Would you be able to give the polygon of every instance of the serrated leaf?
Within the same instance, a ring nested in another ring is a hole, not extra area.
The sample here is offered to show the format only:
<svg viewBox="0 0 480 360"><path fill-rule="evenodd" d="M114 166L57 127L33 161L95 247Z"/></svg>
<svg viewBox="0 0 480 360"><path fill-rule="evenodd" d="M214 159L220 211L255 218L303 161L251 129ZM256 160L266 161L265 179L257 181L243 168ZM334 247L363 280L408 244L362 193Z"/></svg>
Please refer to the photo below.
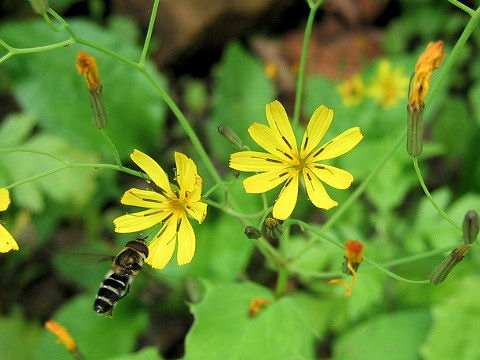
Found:
<svg viewBox="0 0 480 360"><path fill-rule="evenodd" d="M185 360L199 359L220 360L250 359L275 360L300 359L314 359L314 339L323 332L325 322L328 317L328 307L319 301L305 296L288 296L275 300L273 294L267 289L255 284L251 283L216 285L206 282L206 293L201 303L191 305L191 310L195 317L195 321L186 339L186 347ZM253 298L259 298L271 300L271 304L262 308L259 314L251 319L248 315L249 304Z"/></svg>
<svg viewBox="0 0 480 360"><path fill-rule="evenodd" d="M439 360L476 359L480 358L480 348L478 345L478 335L480 332L480 304L478 300L480 295L478 284L480 280L479 276L471 276L464 279L460 289L450 297L441 302L433 308L433 321L432 328L429 334L426 342L422 348L422 354L425 360Z"/></svg>
<svg viewBox="0 0 480 360"><path fill-rule="evenodd" d="M3 64L14 85L14 93L22 108L38 115L40 126L65 139L74 146L89 152L103 153L106 158L113 160L110 148L93 124L88 89L82 76L78 74L75 68L76 56L79 50L87 51L97 58L100 77L103 85L103 96L108 119L107 131L118 148L122 158L127 158L133 148L138 148L148 153L158 146L166 107L155 89L142 74L116 59L82 45L73 45L69 47L31 55L13 57ZM6 23L0 27L0 37L14 46L37 46L65 40L66 33L54 33L40 20ZM141 51L132 38L124 37L109 29L100 27L89 21L83 20L72 20L71 25L78 36L85 38L131 59L139 58ZM150 64L147 69L157 81L165 85L163 80Z"/></svg>
<svg viewBox="0 0 480 360"><path fill-rule="evenodd" d="M98 315L93 310L93 296L79 296L64 305L52 318L66 328L75 340L80 350L88 360L102 359L131 353L135 348L139 334L147 328L147 314L137 308L127 308L127 299L122 300L122 309L116 308L113 318ZM55 336L45 331L38 347L36 359L71 359L71 356L63 345L55 343Z"/></svg>
<svg viewBox="0 0 480 360"><path fill-rule="evenodd" d="M431 320L428 311L424 310L415 310L413 311L401 311L390 314L383 314L362 323L348 331L336 340L334 344L333 359L338 360L384 360L387 356L389 360L418 360L420 347L426 336L430 326Z"/></svg>
<svg viewBox="0 0 480 360"><path fill-rule="evenodd" d="M265 110L265 105L273 100L274 92L273 84L266 77L262 64L237 43L231 43L224 51L222 59L215 72L215 88L213 96L212 118L208 121L207 132L207 138L210 142L212 153L226 164L228 160L229 155L237 150L219 135L217 127L222 124L226 125L233 129L245 143L256 149L257 145L253 143L247 131L248 127L255 122L266 123Z"/></svg>

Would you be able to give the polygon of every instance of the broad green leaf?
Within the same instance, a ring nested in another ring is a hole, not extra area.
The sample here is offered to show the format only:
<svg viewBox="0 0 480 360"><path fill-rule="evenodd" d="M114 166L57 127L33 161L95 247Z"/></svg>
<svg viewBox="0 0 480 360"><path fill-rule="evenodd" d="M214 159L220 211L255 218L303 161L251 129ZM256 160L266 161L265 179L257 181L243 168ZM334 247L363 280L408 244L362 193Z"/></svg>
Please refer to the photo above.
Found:
<svg viewBox="0 0 480 360"><path fill-rule="evenodd" d="M419 351L429 329L431 321L428 311L424 310L411 310L383 314L368 320L352 328L337 339L334 344L333 359L338 360L383 360L387 357L390 360L415 360L419 359Z"/></svg>
<svg viewBox="0 0 480 360"><path fill-rule="evenodd" d="M32 322L28 322L20 316L12 316L10 317L0 317L0 327L2 330L2 335L0 339L1 356L2 360L15 360L19 359L26 360L32 359L39 341L39 336L41 332L39 325Z"/></svg>
<svg viewBox="0 0 480 360"><path fill-rule="evenodd" d="M36 117L31 114L21 113L11 113L2 121L0 129L0 139L2 139L2 148L16 147L24 141L31 133L33 129L37 122Z"/></svg>
<svg viewBox="0 0 480 360"><path fill-rule="evenodd" d="M68 141L72 145L85 151L102 153L106 159L113 160L110 148L92 122L92 112L90 106L89 92L82 75L78 74L75 66L77 53L81 50L89 52L97 58L99 73L103 87L103 94L108 121L106 130L118 148L122 158L127 158L134 147L149 153L156 148L161 140L165 106L157 91L142 74L118 60L82 45L74 45L52 51L29 55L16 56L3 64L14 86L14 92L18 101L22 108L37 115L42 129L46 129ZM0 27L0 37L8 43L18 47L29 47L49 44L66 39L66 32L54 33L43 21L37 20L6 23ZM123 36L107 28L103 28L84 20L72 20L71 25L78 36L92 41L135 61L140 55L141 51L132 38ZM146 70L164 86L164 81L150 64ZM114 27L119 28L117 20ZM126 25L131 26L123 19Z"/></svg>
<svg viewBox="0 0 480 360"><path fill-rule="evenodd" d="M161 360L163 359L159 354L158 350L156 348L148 347L134 353L111 358L108 360Z"/></svg>
<svg viewBox="0 0 480 360"><path fill-rule="evenodd" d="M433 309L433 321L432 328L429 334L426 342L422 348L422 355L425 360L439 360L476 359L480 358L480 348L478 345L478 335L480 332L480 304L478 300L480 296L480 291L478 285L480 277L476 276L470 276L464 279L460 289L449 297L436 305Z"/></svg>
<svg viewBox="0 0 480 360"><path fill-rule="evenodd" d="M266 77L262 64L237 43L230 43L224 52L222 59L215 72L215 86L213 96L212 116L209 120L206 131L212 152L221 161L227 164L229 155L237 150L218 133L217 127L222 124L226 125L233 129L243 141L253 149L258 150L258 146L251 140L247 130L249 126L255 122L266 124L265 105L274 100L274 86Z"/></svg>
<svg viewBox="0 0 480 360"><path fill-rule="evenodd" d="M78 296L63 306L52 318L64 326L75 340L80 350L87 359L104 359L131 353L135 348L138 336L146 330L148 318L146 313L135 307L129 306L128 296L122 300L121 308L117 306L112 319L99 315L93 311L93 304L94 298L90 296ZM36 359L71 359L71 356L63 345L55 343L55 336L45 331L38 348Z"/></svg>
<svg viewBox="0 0 480 360"><path fill-rule="evenodd" d="M185 360L200 359L216 360L255 359L269 360L306 359L314 359L314 343L316 338L324 334L325 323L330 317L327 305L318 300L305 296L288 296L275 300L274 295L267 289L251 283L216 285L205 281L206 293L201 303L191 305L191 310L195 318L194 324L187 336L185 345L186 347ZM253 298L260 298L272 301L270 305L261 308L261 312L252 318L247 315L250 303Z"/></svg>

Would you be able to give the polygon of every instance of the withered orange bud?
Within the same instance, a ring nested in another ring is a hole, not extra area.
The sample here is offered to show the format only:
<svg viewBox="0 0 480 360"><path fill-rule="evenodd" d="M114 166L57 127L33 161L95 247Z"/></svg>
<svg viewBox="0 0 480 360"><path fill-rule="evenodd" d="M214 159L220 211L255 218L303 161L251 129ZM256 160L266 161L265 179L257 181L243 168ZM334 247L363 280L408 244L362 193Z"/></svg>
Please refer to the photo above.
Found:
<svg viewBox="0 0 480 360"><path fill-rule="evenodd" d="M418 107L423 106L423 101L429 89L431 75L434 70L440 67L445 55L444 48L443 49L444 44L442 40L435 42L430 42L427 46L426 50L422 53L417 62L415 70L414 76L409 95L409 105L413 107Z"/></svg>
<svg viewBox="0 0 480 360"><path fill-rule="evenodd" d="M45 324L45 328L58 337L55 343L63 343L68 351L72 352L77 350L77 345L74 339L69 333L66 328L61 325L53 320L48 320Z"/></svg>
<svg viewBox="0 0 480 360"><path fill-rule="evenodd" d="M98 73L98 69L95 57L92 56L87 53L80 51L77 56L76 68L80 74L84 75L88 86L91 91L95 91L97 93L101 92L102 87Z"/></svg>
<svg viewBox="0 0 480 360"><path fill-rule="evenodd" d="M359 241L352 240L348 240L345 244L345 255L344 255L346 259L354 264L358 264L362 262L363 256L363 243Z"/></svg>
<svg viewBox="0 0 480 360"><path fill-rule="evenodd" d="M268 299L254 298L251 302L249 307L248 314L249 317L252 318L257 315L260 311L261 310L261 306L265 306L270 304L272 302Z"/></svg>

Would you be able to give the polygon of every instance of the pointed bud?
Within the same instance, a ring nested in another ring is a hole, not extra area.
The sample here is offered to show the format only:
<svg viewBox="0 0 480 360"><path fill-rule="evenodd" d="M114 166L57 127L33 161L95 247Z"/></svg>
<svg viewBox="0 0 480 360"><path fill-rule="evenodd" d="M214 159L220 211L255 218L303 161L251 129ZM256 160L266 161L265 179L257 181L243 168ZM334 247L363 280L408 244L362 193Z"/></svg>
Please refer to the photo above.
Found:
<svg viewBox="0 0 480 360"><path fill-rule="evenodd" d="M429 275L429 279L432 284L436 285L444 281L449 274L456 265L463 259L470 249L470 245L463 245L458 248L453 250L446 259L435 268Z"/></svg>
<svg viewBox="0 0 480 360"><path fill-rule="evenodd" d="M413 157L417 157L421 155L423 148L423 113L424 107L423 103L418 106L407 105L407 145L406 145L408 154Z"/></svg>
<svg viewBox="0 0 480 360"><path fill-rule="evenodd" d="M247 226L245 229L245 235L250 239L257 239L261 237L262 235L260 231L260 230L253 226Z"/></svg>
<svg viewBox="0 0 480 360"><path fill-rule="evenodd" d="M281 221L272 217L267 217L264 222L261 229L263 237L268 240L277 240L281 237L283 233L283 229L282 225L283 221Z"/></svg>
<svg viewBox="0 0 480 360"><path fill-rule="evenodd" d="M235 132L235 131L225 125L219 125L217 129L220 134L229 142L237 148L241 150L245 149L243 142L240 138Z"/></svg>
<svg viewBox="0 0 480 360"><path fill-rule="evenodd" d="M48 11L49 7L48 0L29 0L31 5L33 9L37 14L42 15Z"/></svg>
<svg viewBox="0 0 480 360"><path fill-rule="evenodd" d="M464 243L468 245L473 244L476 240L477 236L479 232L479 216L476 211L470 210L472 211L468 211L464 218L463 223L463 237Z"/></svg>

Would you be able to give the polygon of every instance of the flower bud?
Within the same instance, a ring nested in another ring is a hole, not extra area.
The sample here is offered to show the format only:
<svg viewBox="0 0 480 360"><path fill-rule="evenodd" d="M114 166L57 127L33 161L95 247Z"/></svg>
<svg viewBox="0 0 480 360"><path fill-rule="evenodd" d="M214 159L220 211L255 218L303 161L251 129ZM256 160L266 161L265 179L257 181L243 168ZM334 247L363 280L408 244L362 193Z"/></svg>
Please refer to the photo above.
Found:
<svg viewBox="0 0 480 360"><path fill-rule="evenodd" d="M253 226L247 226L245 229L245 235L250 239L257 239L261 237L262 235L260 230Z"/></svg>
<svg viewBox="0 0 480 360"><path fill-rule="evenodd" d="M406 146L408 154L413 157L417 157L421 155L423 147L423 113L424 107L423 103L418 106L407 105L407 144Z"/></svg>
<svg viewBox="0 0 480 360"><path fill-rule="evenodd" d="M229 142L237 148L241 150L245 149L243 142L235 132L235 131L225 125L219 125L217 129L220 134Z"/></svg>
<svg viewBox="0 0 480 360"><path fill-rule="evenodd" d="M357 271L359 266L363 259L363 243L359 241L348 240L345 244L344 260L342 264L342 272L348 275L353 275L351 271L348 266L349 262L355 271Z"/></svg>
<svg viewBox="0 0 480 360"><path fill-rule="evenodd" d="M449 274L456 265L463 259L470 249L470 245L463 245L458 248L454 249L445 260L442 261L429 275L429 279L432 284L436 285L444 281Z"/></svg>
<svg viewBox="0 0 480 360"><path fill-rule="evenodd" d="M463 239L465 244L468 245L473 244L476 240L477 236L479 232L479 216L477 212L473 210L469 210L465 216L463 222Z"/></svg>
<svg viewBox="0 0 480 360"><path fill-rule="evenodd" d="M29 0L31 5L33 9L37 14L42 15L47 12L47 11L49 8L48 0Z"/></svg>
<svg viewBox="0 0 480 360"><path fill-rule="evenodd" d="M268 240L277 240L281 237L283 233L283 229L282 224L283 222L272 217L267 217L262 225L262 227L261 231L264 238Z"/></svg>

